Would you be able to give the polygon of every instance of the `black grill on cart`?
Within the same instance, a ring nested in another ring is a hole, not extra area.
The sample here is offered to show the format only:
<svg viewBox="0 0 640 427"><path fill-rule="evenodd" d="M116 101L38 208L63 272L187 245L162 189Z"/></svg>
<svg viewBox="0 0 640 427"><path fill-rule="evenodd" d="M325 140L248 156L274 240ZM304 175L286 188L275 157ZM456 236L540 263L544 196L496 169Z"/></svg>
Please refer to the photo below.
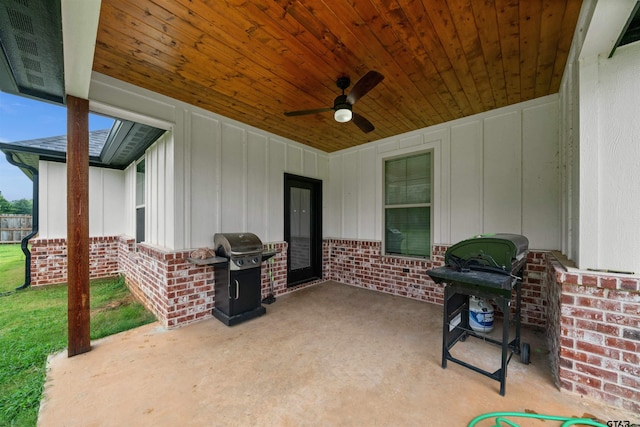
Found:
<svg viewBox="0 0 640 427"><path fill-rule="evenodd" d="M524 267L528 250L528 238L519 234L505 234L479 235L460 242L450 247L445 254L445 266L426 271L428 275L437 283L444 283L444 305L442 359L442 367L446 369L447 361L451 361L496 380L500 382L500 394L504 396L508 364L513 354L519 354L523 364L529 364L529 345L520 343L521 286ZM501 346L501 368L494 372L489 372L470 363L452 356L450 351L458 342L463 341L469 336L479 338L493 344ZM469 296L492 300L503 314L502 340L497 340L471 329L469 323ZM515 338L510 341L509 333L511 320L510 309L512 293L515 289L516 294L515 327Z"/></svg>
<svg viewBox="0 0 640 427"><path fill-rule="evenodd" d="M275 252L264 252L262 241L253 233L219 233L214 235L214 246L218 260L222 259L221 263L216 264L214 276L215 280L214 288L215 292L214 307L212 311L213 316L229 326L266 314L266 310L261 304L261 263L275 255Z"/></svg>

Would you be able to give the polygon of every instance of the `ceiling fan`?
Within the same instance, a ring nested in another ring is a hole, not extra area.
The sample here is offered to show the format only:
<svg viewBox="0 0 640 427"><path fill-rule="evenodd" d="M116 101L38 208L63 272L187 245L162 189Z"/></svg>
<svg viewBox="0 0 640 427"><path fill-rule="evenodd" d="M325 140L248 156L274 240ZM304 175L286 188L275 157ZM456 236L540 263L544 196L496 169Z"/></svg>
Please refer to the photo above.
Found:
<svg viewBox="0 0 640 427"><path fill-rule="evenodd" d="M384 79L384 76L377 71L371 70L364 75L361 79L357 81L348 95L345 95L344 91L350 85L350 81L349 77L339 77L336 82L338 88L342 90L342 95L337 96L334 101L334 107L329 107L316 109L285 112L285 116L297 116L311 114L315 114L330 111L334 111L334 117L337 122L347 122L352 120L364 133L372 132L375 128L371 122L365 118L352 111L352 105L371 90Z"/></svg>

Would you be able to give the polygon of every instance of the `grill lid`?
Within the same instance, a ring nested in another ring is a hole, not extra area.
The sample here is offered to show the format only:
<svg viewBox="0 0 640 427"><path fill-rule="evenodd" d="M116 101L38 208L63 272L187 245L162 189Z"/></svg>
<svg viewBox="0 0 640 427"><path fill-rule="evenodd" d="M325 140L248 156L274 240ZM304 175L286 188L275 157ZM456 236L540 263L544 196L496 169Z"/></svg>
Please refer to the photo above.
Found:
<svg viewBox="0 0 640 427"><path fill-rule="evenodd" d="M214 235L214 246L218 255L229 258L243 256L258 254L262 253L263 249L263 245L260 239L253 233L218 233Z"/></svg>
<svg viewBox="0 0 640 427"><path fill-rule="evenodd" d="M514 234L501 233L493 234L479 235L457 243L449 248L445 254L445 263L459 269L465 269L477 267L487 267L501 270L510 273L519 268L525 260L528 249L528 240L525 236Z"/></svg>

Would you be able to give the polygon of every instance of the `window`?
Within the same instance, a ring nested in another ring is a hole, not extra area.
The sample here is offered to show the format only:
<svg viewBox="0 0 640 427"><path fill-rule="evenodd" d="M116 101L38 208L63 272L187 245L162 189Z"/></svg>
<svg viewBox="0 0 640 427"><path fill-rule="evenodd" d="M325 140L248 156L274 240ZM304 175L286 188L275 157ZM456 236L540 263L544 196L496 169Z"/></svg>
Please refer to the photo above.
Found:
<svg viewBox="0 0 640 427"><path fill-rule="evenodd" d="M136 188L135 192L136 202L136 242L139 243L145 240L145 161L142 160L136 164Z"/></svg>
<svg viewBox="0 0 640 427"><path fill-rule="evenodd" d="M432 152L424 152L419 154L386 160L384 164L384 214L385 236L385 253L389 255L397 255L413 257L429 257L431 246L431 204Z"/></svg>

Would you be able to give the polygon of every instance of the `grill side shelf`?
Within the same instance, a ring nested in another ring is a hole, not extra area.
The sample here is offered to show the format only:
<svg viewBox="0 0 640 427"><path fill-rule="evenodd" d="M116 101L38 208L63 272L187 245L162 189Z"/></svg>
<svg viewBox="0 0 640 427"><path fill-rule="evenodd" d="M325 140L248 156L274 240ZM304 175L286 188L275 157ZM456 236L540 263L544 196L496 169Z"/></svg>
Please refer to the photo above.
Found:
<svg viewBox="0 0 640 427"><path fill-rule="evenodd" d="M278 251L264 251L262 254L262 262L267 261L278 253Z"/></svg>
<svg viewBox="0 0 640 427"><path fill-rule="evenodd" d="M216 256L211 258L201 259L187 258L188 261L193 263L197 265L210 265L226 263L229 261L228 258L220 257Z"/></svg>

